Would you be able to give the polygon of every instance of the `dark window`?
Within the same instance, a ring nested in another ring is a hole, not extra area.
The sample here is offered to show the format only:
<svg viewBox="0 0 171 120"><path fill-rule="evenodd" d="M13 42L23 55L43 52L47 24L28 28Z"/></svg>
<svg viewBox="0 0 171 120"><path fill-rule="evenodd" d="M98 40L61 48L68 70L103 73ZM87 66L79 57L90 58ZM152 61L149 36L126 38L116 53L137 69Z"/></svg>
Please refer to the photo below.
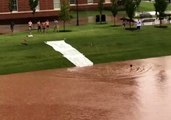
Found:
<svg viewBox="0 0 171 120"><path fill-rule="evenodd" d="M75 0L70 0L70 4L76 4Z"/></svg>
<svg viewBox="0 0 171 120"><path fill-rule="evenodd" d="M13 11L18 11L18 0L13 0Z"/></svg>

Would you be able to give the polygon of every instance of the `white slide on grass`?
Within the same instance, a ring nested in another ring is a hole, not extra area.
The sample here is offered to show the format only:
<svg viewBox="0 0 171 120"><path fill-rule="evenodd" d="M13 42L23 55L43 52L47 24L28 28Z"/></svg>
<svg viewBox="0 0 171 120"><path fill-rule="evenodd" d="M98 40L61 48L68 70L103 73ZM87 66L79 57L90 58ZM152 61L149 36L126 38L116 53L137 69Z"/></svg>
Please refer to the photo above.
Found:
<svg viewBox="0 0 171 120"><path fill-rule="evenodd" d="M79 67L92 66L93 64L93 62L92 62L81 53L70 45L68 44L63 40L59 41L50 41L44 42L47 44L51 46L54 50L59 52L66 58L76 66Z"/></svg>

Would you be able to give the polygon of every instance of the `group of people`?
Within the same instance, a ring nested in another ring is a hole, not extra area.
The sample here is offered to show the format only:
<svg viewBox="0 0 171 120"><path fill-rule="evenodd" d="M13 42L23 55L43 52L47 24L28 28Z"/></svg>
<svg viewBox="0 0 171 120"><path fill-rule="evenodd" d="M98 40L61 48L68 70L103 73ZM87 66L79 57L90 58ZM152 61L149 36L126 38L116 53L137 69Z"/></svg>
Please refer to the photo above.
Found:
<svg viewBox="0 0 171 120"><path fill-rule="evenodd" d="M139 30L141 29L142 23L141 20L138 19L137 21L134 22L135 25L136 25L136 29ZM123 27L125 28L127 23L128 24L129 21L126 20L123 20ZM131 21L132 22L132 21ZM132 24L132 23L131 23Z"/></svg>
<svg viewBox="0 0 171 120"><path fill-rule="evenodd" d="M50 24L49 20L47 20L43 22L38 21L37 24L37 31L40 32L44 32L48 30L50 26ZM58 20L55 19L54 22L54 31L60 32L59 31L59 24ZM33 24L31 20L28 22L28 28L31 35L31 31L33 27Z"/></svg>
<svg viewBox="0 0 171 120"><path fill-rule="evenodd" d="M44 31L49 29L49 24L50 26L49 20L45 20L47 21L41 23L39 20L37 23L37 28L38 32L46 32Z"/></svg>
<svg viewBox="0 0 171 120"><path fill-rule="evenodd" d="M40 32L45 32L49 29L50 25L50 24L49 20L47 20L43 22L38 21L37 24L37 31ZM31 20L28 22L28 26L29 34L28 33L27 37L33 37L32 32L31 34L33 27L33 23ZM54 26L54 30L52 31L56 32L59 32L59 23L57 19L54 19L54 24L53 22ZM10 28L12 35L14 31L15 22L14 24L14 21L10 21ZM27 45L27 41L26 38L25 38L22 43L22 44Z"/></svg>
<svg viewBox="0 0 171 120"><path fill-rule="evenodd" d="M40 32L45 32L49 29L50 25L50 24L49 20L47 20L43 22L38 21L37 24L37 31ZM59 32L59 23L57 19L54 19L54 30L52 31L56 32ZM139 30L141 29L142 24L141 20L138 19L136 22L134 22L136 25L136 29ZM31 20L28 22L28 29L31 36L31 32L33 28L33 24ZM11 31L13 34L14 30L14 25L15 25L13 21L11 21L10 26ZM123 27L125 28L129 21L125 20L123 20Z"/></svg>

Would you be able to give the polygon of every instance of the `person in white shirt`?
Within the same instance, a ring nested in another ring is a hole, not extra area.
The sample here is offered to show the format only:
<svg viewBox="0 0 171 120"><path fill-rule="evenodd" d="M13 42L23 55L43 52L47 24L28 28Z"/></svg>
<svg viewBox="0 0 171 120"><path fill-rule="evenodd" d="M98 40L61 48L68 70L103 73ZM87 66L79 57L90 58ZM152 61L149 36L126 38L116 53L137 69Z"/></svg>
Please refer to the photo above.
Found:
<svg viewBox="0 0 171 120"><path fill-rule="evenodd" d="M31 35L32 25L33 24L31 20L28 22L28 28Z"/></svg>
<svg viewBox="0 0 171 120"><path fill-rule="evenodd" d="M58 20L55 19L54 22L54 31L60 32L59 31L59 24Z"/></svg>
<svg viewBox="0 0 171 120"><path fill-rule="evenodd" d="M141 21L138 19L137 23L136 21L137 30L140 30L141 29L141 25L142 25Z"/></svg>

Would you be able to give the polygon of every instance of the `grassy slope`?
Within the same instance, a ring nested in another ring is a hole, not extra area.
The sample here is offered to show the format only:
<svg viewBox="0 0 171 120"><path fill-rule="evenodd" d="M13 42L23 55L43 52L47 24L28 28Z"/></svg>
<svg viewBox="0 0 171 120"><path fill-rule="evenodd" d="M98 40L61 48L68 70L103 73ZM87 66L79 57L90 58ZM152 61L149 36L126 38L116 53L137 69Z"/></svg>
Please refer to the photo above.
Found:
<svg viewBox="0 0 171 120"><path fill-rule="evenodd" d="M139 11L143 12L144 11L155 11L154 4L153 2L141 2L141 3L139 7ZM167 10L171 10L171 4L168 4Z"/></svg>
<svg viewBox="0 0 171 120"><path fill-rule="evenodd" d="M10 35L4 35L0 36L0 74L5 74L9 73L30 71L37 70L55 68L74 66L72 64L62 57L60 53L56 52L50 47L45 44L44 45L44 41L53 40L59 40L67 37L66 41L83 53L91 60L95 63L99 63L132 59L144 58L157 56L170 55L171 53L171 39L170 41L171 36L170 32L171 28L165 29L154 28L153 26L143 27L142 31L136 31L132 32L123 30L123 28L119 27L115 28L111 27L108 23L104 25L88 25L77 27L74 26L69 28L73 32L59 33L55 33L49 30L49 33L43 34L35 32L33 38L27 38L29 45L25 46L20 44L22 40L26 38L26 33L18 33L12 36Z"/></svg>

